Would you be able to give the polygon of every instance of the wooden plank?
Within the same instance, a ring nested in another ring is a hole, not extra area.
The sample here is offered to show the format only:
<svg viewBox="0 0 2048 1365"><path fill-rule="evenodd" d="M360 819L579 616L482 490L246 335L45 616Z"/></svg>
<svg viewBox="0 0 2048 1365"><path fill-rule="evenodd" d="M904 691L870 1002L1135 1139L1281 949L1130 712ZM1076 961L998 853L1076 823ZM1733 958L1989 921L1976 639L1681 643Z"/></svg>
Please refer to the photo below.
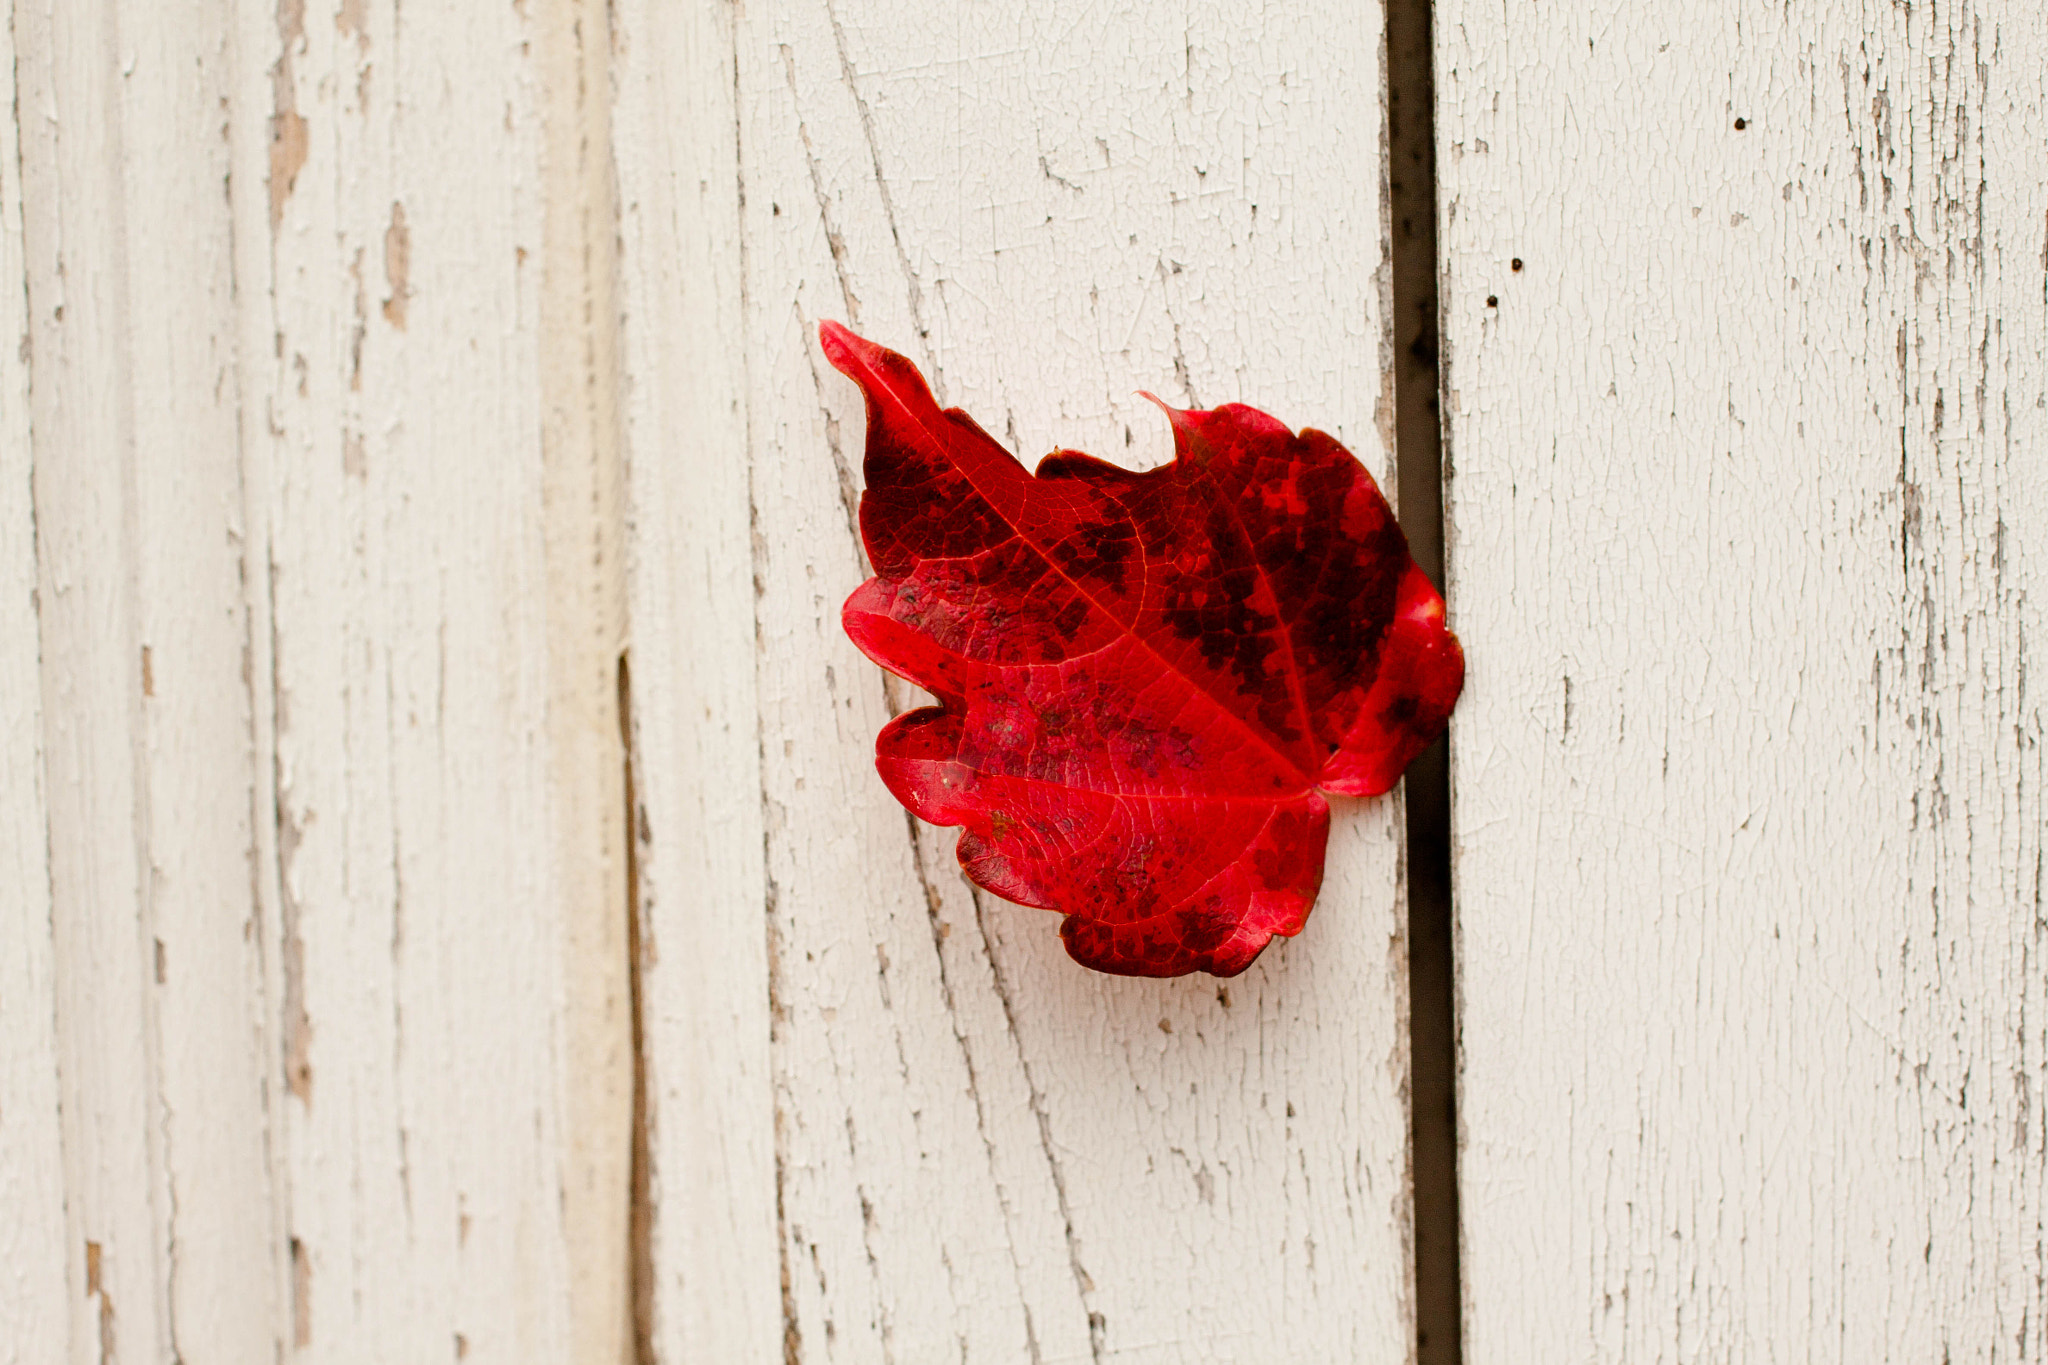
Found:
<svg viewBox="0 0 2048 1365"><path fill-rule="evenodd" d="M2028 671L2048 599L2048 241L2048 85L2038 10L2012 0L1937 5L1490 7L1446 0L1437 7L1453 618L1473 665L1453 736L1463 1063L1466 1352L1468 1360L2015 1360L2048 1354L2048 918L2043 911L2043 701Z"/></svg>
<svg viewBox="0 0 2048 1365"><path fill-rule="evenodd" d="M632 1300L629 1244L635 1048L629 956L628 818L621 676L627 608L615 270L617 223L609 139L608 0L538 0L530 42L540 92L542 233L538 346L548 637L548 799L554 835L553 906L563 923L561 1005L564 1057L563 1237L567 1246L569 1326L574 1361L619 1365L631 1360Z"/></svg>
<svg viewBox="0 0 2048 1365"><path fill-rule="evenodd" d="M624 967L623 780L614 683L622 568L606 556L608 438L590 315L604 316L603 283L576 259L611 226L578 218L591 174L578 33L589 5L423 6L351 0L244 13L243 120L264 127L266 153L237 209L241 238L267 244L247 261L251 521L260 612L258 725L276 817L274 906L292 1339L297 1359L618 1360L625 1343L625 1166L631 1091Z"/></svg>
<svg viewBox="0 0 2048 1365"><path fill-rule="evenodd" d="M71 1348L76 1358L273 1360L277 1348L272 1191L266 1155L260 1012L262 985L249 867L250 724L244 674L235 323L227 183L228 8L214 0L17 6L37 532L40 561L42 694L71 1270Z"/></svg>
<svg viewBox="0 0 2048 1365"><path fill-rule="evenodd" d="M0 774L0 883L10 888L7 912L0 915L0 1207L10 1211L0 1226L0 1362L15 1365L61 1360L69 1354L69 1298L84 1286L69 1283L59 1076L47 822L43 796L36 546L30 438L28 352L19 342L28 336L19 141L15 119L0 117L0 557ZM11 11L0 24L0 110L16 108L14 30Z"/></svg>
<svg viewBox="0 0 2048 1365"><path fill-rule="evenodd" d="M740 181L734 107L732 12L727 7L619 0L615 9L613 146L617 169L631 556L630 595L643 1164L637 1272L640 1340L646 1356L671 1364L778 1359L784 1332L778 1253L760 760L746 374L741 307Z"/></svg>
<svg viewBox="0 0 2048 1365"><path fill-rule="evenodd" d="M138 811L139 651L133 599L131 469L117 281L123 256L112 202L119 167L81 155L66 157L58 139L112 146L108 60L87 7L53 11L21 6L16 15L32 357L32 427L35 439L49 871L55 929L69 1255L73 1261L70 1340L77 1360L118 1326L124 1347L144 1356L168 1354L161 1300L160 1161L151 1139L156 1082L142 945L145 935Z"/></svg>
<svg viewBox="0 0 2048 1365"><path fill-rule="evenodd" d="M103 70L119 79L129 338L122 358L131 392L136 547L127 568L135 575L145 773L146 915L152 924L143 967L153 983L160 1113L153 1115L163 1163L164 1311L176 1355L256 1364L276 1359L282 1320L268 1134L268 1078L273 1074L250 859L252 749L246 662L239 382L228 175L231 156L226 108L233 86L230 8L219 0L131 1L120 6ZM79 157L106 160L106 149L78 148Z"/></svg>
<svg viewBox="0 0 2048 1365"><path fill-rule="evenodd" d="M678 620L700 630L635 672L642 770L672 764L662 808L648 807L649 904L649 1068L697 1079L705 1107L670 1139L680 1088L664 1082L657 1120L657 1190L728 1121L735 1135L709 1158L744 1184L724 1195L696 1183L675 1216L657 1200L655 1314L682 1347L712 1341L800 1360L1404 1359L1409 1354L1403 941L1396 800L1342 810L1318 918L1235 982L1095 978L1065 959L1049 917L972 895L951 864L953 834L914 827L873 776L872 739L891 711L912 703L842 638L838 606L865 573L849 516L859 477L861 402L816 353L815 324L835 316L913 355L941 390L1032 459L1060 443L1143 463L1166 456L1166 428L1134 389L1193 404L1245 399L1338 433L1384 474L1390 413L1380 16L1376 6L1254 18L1217 4L1101 13L1062 0L995 22L944 5L808 4L737 10L727 55L717 21L622 4L619 136L632 397L636 661ZM779 1240L780 1324L765 1303L769 1237ZM756 762L767 860L750 852ZM752 585L734 561L750 542Z"/></svg>

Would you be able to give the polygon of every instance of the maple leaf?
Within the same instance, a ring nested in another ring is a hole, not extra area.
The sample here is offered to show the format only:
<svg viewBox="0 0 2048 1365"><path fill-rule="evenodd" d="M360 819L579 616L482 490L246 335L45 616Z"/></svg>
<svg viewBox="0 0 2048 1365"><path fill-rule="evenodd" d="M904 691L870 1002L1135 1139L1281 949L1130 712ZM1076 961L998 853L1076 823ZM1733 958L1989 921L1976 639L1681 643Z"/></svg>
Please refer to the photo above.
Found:
<svg viewBox="0 0 2048 1365"><path fill-rule="evenodd" d="M1371 474L1335 440L1240 405L1168 413L1177 443L1173 462L1142 474L1059 449L1029 472L961 410L940 410L912 362L829 321L820 327L824 354L865 392L868 421L860 531L875 574L849 597L842 616L849 637L871 660L936 695L941 704L901 714L879 734L876 765L892 794L926 822L963 826L957 857L973 882L1014 902L1063 912L1062 937L1075 960L1103 972L1153 976L1240 973L1274 936L1298 933L1319 890L1329 823L1327 795L1370 796L1389 790L1409 761L1442 731L1463 682L1463 653Z"/></svg>

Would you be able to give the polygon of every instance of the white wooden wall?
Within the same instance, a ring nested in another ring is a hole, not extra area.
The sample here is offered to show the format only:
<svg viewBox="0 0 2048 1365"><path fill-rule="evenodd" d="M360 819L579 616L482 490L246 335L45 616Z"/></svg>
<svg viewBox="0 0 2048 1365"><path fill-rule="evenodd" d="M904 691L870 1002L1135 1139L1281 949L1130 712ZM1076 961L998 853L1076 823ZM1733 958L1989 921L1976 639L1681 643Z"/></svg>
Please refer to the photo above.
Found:
<svg viewBox="0 0 2048 1365"><path fill-rule="evenodd" d="M1392 487L1391 287L1381 6L846 0L0 0L0 471L0 1361L1397 1362L1413 1355L1400 798L1342 806L1316 918L1233 982L1109 980L1070 964L1047 917L975 892L872 774L873 733L913 698L844 641L838 606L856 582L861 400L816 354L816 322L835 317L900 350L1027 460L1061 443L1145 465L1169 449L1141 387L1193 406L1240 399L1339 434ZM1451 607L1472 671L1453 732L1468 1360L2021 1361L2048 1354L2048 915L2042 911L2042 704L2027 675L2048 567L2048 55L2028 3L1474 8L1439 0L1436 21Z"/></svg>

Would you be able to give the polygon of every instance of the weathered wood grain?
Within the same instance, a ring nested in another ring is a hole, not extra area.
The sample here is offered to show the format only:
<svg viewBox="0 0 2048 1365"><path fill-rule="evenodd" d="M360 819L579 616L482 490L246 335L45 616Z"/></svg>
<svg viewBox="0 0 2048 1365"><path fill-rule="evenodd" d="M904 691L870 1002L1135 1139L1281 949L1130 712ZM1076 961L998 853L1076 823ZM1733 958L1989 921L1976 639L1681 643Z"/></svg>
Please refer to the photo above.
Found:
<svg viewBox="0 0 2048 1365"><path fill-rule="evenodd" d="M915 357L940 389L1031 460L1060 443L1146 464L1166 456L1168 433L1136 389L1195 405L1242 399L1338 433L1384 475L1390 410L1380 18L1376 7L1255 16L1217 5L1095 9L1065 2L997 15L939 5L801 4L692 16L633 2L618 8L620 166L633 501L636 770L645 800L647 1066L655 1098L655 1335L684 1359L1144 1361L1406 1359L1408 1351L1404 969L1396 801L1344 807L1317 918L1234 982L1094 978L1065 959L1051 917L973 894L952 865L953 834L912 825L871 771L874 732L913 697L860 657L839 632L839 604L865 573L850 514L859 483L861 403L815 351L816 322L835 316Z"/></svg>
<svg viewBox="0 0 2048 1365"><path fill-rule="evenodd" d="M249 860L250 721L244 676L235 322L224 105L231 81L228 9L210 0L18 4L14 11L27 267L44 751L71 1274L69 1350L73 1358L272 1360L276 1349L273 1195L265 1154L260 958L256 946Z"/></svg>
<svg viewBox="0 0 2048 1365"><path fill-rule="evenodd" d="M236 219L241 238L265 244L244 258L245 342L257 728L275 828L269 859L287 1221L291 1342L296 1359L618 1360L625 1348L625 1158L630 1107L621 762L615 680L621 583L600 336L606 284L587 247L610 240L603 201L590 199L593 113L581 88L584 5L405 6L388 0L245 11L242 108L264 135L264 160Z"/></svg>
<svg viewBox="0 0 2048 1365"><path fill-rule="evenodd" d="M629 1244L635 1048L629 947L628 826L621 670L626 628L625 504L619 405L620 366L615 277L617 213L611 190L608 0L538 0L529 40L540 92L542 233L538 373L542 426L544 554L547 568L549 803L554 839L553 913L562 917L562 1045L567 1125L561 1173L572 1354L587 1365L621 1365L631 1359L632 1295Z"/></svg>
<svg viewBox="0 0 2048 1365"><path fill-rule="evenodd" d="M32 497L25 264L22 239L21 157L16 123L0 117L0 886L7 888L0 917L0 1207L9 1211L0 1223L0 1360L9 1365L33 1365L65 1358L69 1333L69 1298L84 1287L70 1278L55 1013L54 943L43 785L35 515ZM0 13L0 109L14 109L16 60L12 14Z"/></svg>
<svg viewBox="0 0 2048 1365"><path fill-rule="evenodd" d="M636 1247L641 1349L660 1362L779 1360L783 1350L761 786L761 744L754 663L757 646L748 443L750 401L742 322L741 187L735 119L731 8L617 0L613 49L613 134L617 169L629 520L634 807L642 1151Z"/></svg>
<svg viewBox="0 0 2048 1365"><path fill-rule="evenodd" d="M2048 1354L2048 916L2043 916L2042 698L2035 671L2048 573L2048 63L2038 9L2006 0L1904 5L1489 7L1447 0L1437 6L1452 609L1472 666L1454 735L1468 1360L2018 1361Z"/></svg>

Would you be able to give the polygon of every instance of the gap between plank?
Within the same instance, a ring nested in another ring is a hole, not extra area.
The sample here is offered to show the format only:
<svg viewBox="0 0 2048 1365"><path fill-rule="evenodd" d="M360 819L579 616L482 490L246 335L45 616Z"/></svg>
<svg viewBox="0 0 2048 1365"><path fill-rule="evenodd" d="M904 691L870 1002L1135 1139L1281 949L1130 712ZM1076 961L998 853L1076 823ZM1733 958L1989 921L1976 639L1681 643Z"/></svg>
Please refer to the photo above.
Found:
<svg viewBox="0 0 2048 1365"><path fill-rule="evenodd" d="M652 1247L653 1209L651 1191L651 1114L648 1099L644 1017L642 936L639 860L642 820L634 763L635 743L629 652L621 651L617 661L617 714L621 732L625 829L625 864L628 977L631 1054L631 1103L628 1237L629 1303L632 1344L631 1365L657 1365L659 1358L654 1339L655 1280Z"/></svg>
<svg viewBox="0 0 2048 1365"><path fill-rule="evenodd" d="M1407 769L1406 780L1408 922L1416 1356L1418 1365L1459 1365L1462 1353L1455 1066L1456 1032L1450 860L1447 740L1439 739ZM1431 0L1387 0L1389 159L1392 229L1398 512L1415 560L1441 591L1444 581L1438 342L1439 320Z"/></svg>

